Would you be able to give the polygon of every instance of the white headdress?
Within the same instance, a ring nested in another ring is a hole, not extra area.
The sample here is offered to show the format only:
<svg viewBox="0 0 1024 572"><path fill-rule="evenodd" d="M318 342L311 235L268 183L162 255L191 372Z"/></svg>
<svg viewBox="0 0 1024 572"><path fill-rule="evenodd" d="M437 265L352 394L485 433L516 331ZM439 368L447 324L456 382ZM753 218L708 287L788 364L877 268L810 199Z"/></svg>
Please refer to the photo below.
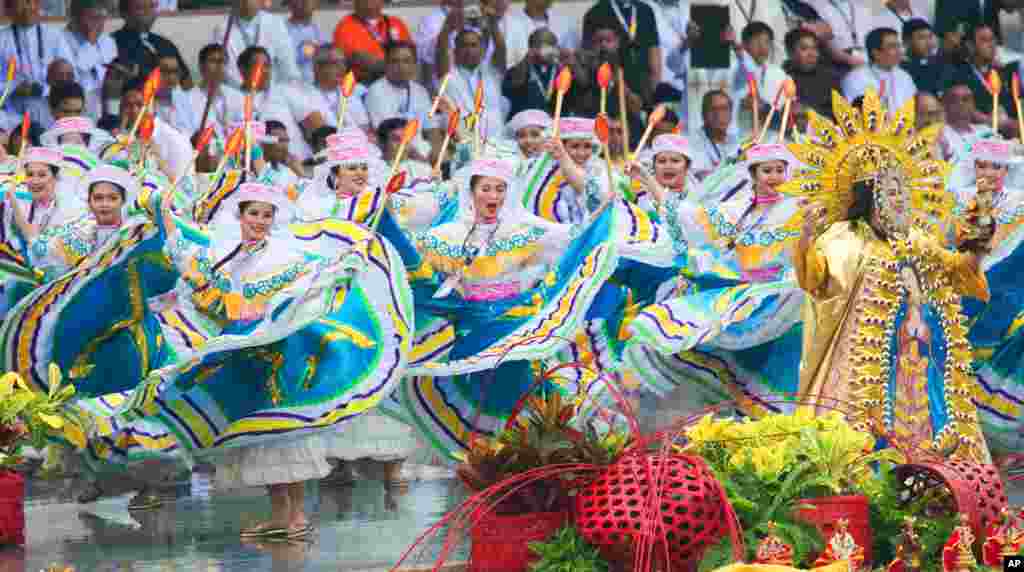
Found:
<svg viewBox="0 0 1024 572"><path fill-rule="evenodd" d="M61 137L68 134L77 134L88 135L92 138L88 144L89 148L94 148L102 142L114 139L106 132L96 128L92 120L87 117L78 116L62 118L56 121L53 126L42 135L40 139L42 145L49 147L59 146Z"/></svg>

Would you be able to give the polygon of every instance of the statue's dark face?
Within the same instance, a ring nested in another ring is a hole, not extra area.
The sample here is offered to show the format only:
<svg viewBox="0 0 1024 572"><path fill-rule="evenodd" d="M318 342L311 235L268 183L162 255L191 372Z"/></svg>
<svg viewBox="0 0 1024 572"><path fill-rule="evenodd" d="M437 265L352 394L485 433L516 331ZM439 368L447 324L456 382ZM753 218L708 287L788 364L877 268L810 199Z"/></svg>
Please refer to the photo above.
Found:
<svg viewBox="0 0 1024 572"><path fill-rule="evenodd" d="M892 169L881 172L875 182L874 195L875 207L872 211L872 222L875 227L883 231L888 235L905 235L909 229L910 223L910 203L908 195L908 188L902 175L898 170Z"/></svg>

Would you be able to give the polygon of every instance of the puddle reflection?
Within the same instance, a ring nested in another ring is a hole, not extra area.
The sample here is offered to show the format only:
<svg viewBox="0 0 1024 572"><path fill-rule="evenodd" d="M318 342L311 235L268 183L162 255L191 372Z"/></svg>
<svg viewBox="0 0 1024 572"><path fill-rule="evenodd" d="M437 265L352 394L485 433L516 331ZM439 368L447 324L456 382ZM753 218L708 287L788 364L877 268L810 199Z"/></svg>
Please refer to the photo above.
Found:
<svg viewBox="0 0 1024 572"><path fill-rule="evenodd" d="M317 529L306 541L241 541L237 531L269 515L269 503L265 494L256 490L224 496L214 493L185 496L154 511L127 511L128 495L83 506L70 502L58 491L32 491L26 505L27 544L25 549L0 551L0 572L36 572L54 566L75 566L76 572L157 571L177 570L231 572L294 571L315 572L344 569L389 568L415 539L465 497L460 486L452 479L415 482L392 490L375 481L361 481L350 487L323 487L310 483L307 492L307 512ZM185 484L182 495L201 491L205 485L194 477L191 486ZM421 559L435 556L441 548L437 541L421 553ZM458 553L452 559L462 559L465 555Z"/></svg>

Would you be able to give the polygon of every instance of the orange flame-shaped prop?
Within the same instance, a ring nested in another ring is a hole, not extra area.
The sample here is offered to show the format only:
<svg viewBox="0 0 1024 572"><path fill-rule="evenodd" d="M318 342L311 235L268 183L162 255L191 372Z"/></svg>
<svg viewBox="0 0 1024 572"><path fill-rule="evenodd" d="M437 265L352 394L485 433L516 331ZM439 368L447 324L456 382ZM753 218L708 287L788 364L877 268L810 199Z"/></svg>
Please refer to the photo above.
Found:
<svg viewBox="0 0 1024 572"><path fill-rule="evenodd" d="M1012 95L1017 113L1019 133L1020 140L1024 143L1024 113L1022 113L1022 105L1020 91L1020 77L1018 72L1014 72L1011 85L1012 91Z"/></svg>
<svg viewBox="0 0 1024 572"><path fill-rule="evenodd" d="M601 144L607 146L610 134L610 130L607 115L603 114L599 114L595 121L595 133L598 139Z"/></svg>
<svg viewBox="0 0 1024 572"><path fill-rule="evenodd" d="M400 144L392 164L392 168L391 172L393 177L398 171L398 167L404 157L405 152L409 144L416 135L419 129L419 122L416 118L409 120L404 129Z"/></svg>
<svg viewBox="0 0 1024 572"><path fill-rule="evenodd" d="M483 83L481 80L476 87L474 94L474 114L479 115L483 107L484 92L483 87Z"/></svg>
<svg viewBox="0 0 1024 572"><path fill-rule="evenodd" d="M389 195L400 191L405 186L406 176L406 171L402 171L397 173L390 178L386 186L386 191Z"/></svg>
<svg viewBox="0 0 1024 572"><path fill-rule="evenodd" d="M240 152L243 147L245 140L245 127L239 127L231 134L225 146L225 157L235 156Z"/></svg>
<svg viewBox="0 0 1024 572"><path fill-rule="evenodd" d="M594 126L595 134L602 145L602 149L606 165L606 170L607 182L609 191L608 196L614 195L614 190L613 167L611 158L609 142L610 136L610 129L609 120L607 114L602 113L597 116Z"/></svg>
<svg viewBox="0 0 1024 572"><path fill-rule="evenodd" d="M756 79L753 73L747 72L747 84L751 105L753 120L753 132L758 133L760 129L760 102L758 86Z"/></svg>
<svg viewBox="0 0 1024 572"><path fill-rule="evenodd" d="M200 133L197 138L195 146L195 151L197 155L203 152L212 140L215 131L213 126L206 126Z"/></svg>
<svg viewBox="0 0 1024 572"><path fill-rule="evenodd" d="M458 108L449 114L447 129L446 133L448 137L453 137L457 134L460 117L460 114Z"/></svg>
<svg viewBox="0 0 1024 572"><path fill-rule="evenodd" d="M255 64L250 77L249 88L254 91L262 84L265 71L264 68L264 59L260 57Z"/></svg>
<svg viewBox="0 0 1024 572"><path fill-rule="evenodd" d="M24 111L20 132L21 140L21 144L19 152L19 157L22 155L27 145L29 129L31 124L30 116L28 111Z"/></svg>
<svg viewBox="0 0 1024 572"><path fill-rule="evenodd" d="M17 60L15 56L12 56L8 59L6 81L9 83L13 81L17 71Z"/></svg>
<svg viewBox="0 0 1024 572"><path fill-rule="evenodd" d="M992 128L993 132L998 133L999 105L999 100L1002 87L1002 82L998 72L994 69L989 73L988 82L993 98L992 117Z"/></svg>
<svg viewBox="0 0 1024 572"><path fill-rule="evenodd" d="M646 144L652 133L655 126L663 120L667 112L667 108L664 104L660 104L653 110L649 116L646 128L639 142L635 151L632 156L635 157L642 149Z"/></svg>
<svg viewBox="0 0 1024 572"><path fill-rule="evenodd" d="M612 76L612 69L610 64L606 62L599 67L597 74L597 80L599 87L603 90L608 90Z"/></svg>
<svg viewBox="0 0 1024 572"><path fill-rule="evenodd" d="M150 73L144 83L143 90L143 95L144 103L147 105L151 104L161 84L161 72L159 67L155 67Z"/></svg>
<svg viewBox="0 0 1024 572"><path fill-rule="evenodd" d="M784 95L786 99L784 109L781 125L778 137L778 142L782 144L789 126L789 122L792 104L796 96L796 87L795 83L791 78L787 78L784 82L782 87Z"/></svg>
<svg viewBox="0 0 1024 572"><path fill-rule="evenodd" d="M151 141L155 130L155 120L152 113L145 113L139 130L139 139L147 143Z"/></svg>
<svg viewBox="0 0 1024 572"><path fill-rule="evenodd" d="M356 83L356 79L354 74L350 69L341 79L340 87L342 95L347 98L352 95Z"/></svg>
<svg viewBox="0 0 1024 572"><path fill-rule="evenodd" d="M556 88L557 92L556 99L555 113L553 121L553 133L556 139L559 135L560 131L559 126L561 113L565 95L570 88L572 83L572 75L568 66L563 66L556 79Z"/></svg>

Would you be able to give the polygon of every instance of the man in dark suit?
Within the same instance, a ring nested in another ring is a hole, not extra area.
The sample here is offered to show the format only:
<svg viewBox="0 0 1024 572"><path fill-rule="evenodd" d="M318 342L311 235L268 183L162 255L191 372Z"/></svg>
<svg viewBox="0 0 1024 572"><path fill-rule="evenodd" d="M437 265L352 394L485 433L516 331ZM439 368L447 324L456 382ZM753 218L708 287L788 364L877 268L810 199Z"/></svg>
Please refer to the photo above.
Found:
<svg viewBox="0 0 1024 572"><path fill-rule="evenodd" d="M977 26L983 24L989 26L995 34L997 39L1001 37L998 16L1003 4L1003 0L936 0L935 7L935 31L941 37L950 32L966 33Z"/></svg>
<svg viewBox="0 0 1024 572"><path fill-rule="evenodd" d="M990 91L989 82L990 72L995 71L1000 75L1001 89L999 94L1000 110L999 130L1005 134L1013 134L1017 132L1016 112L1011 95L1012 76L995 61L996 46L994 32L991 27L981 24L968 32L965 39L967 50L967 61L956 66L943 83L946 89L954 85L966 85L972 91L977 108L974 119L976 123L990 125L993 105L993 96Z"/></svg>
<svg viewBox="0 0 1024 572"><path fill-rule="evenodd" d="M162 56L166 55L176 57L182 75L180 79L183 89L191 89L192 81L188 67L175 44L168 39L150 31L156 19L156 2L152 0L119 0L120 13L124 19L124 26L110 35L116 44L121 63L130 67L133 75L145 75L158 65Z"/></svg>
<svg viewBox="0 0 1024 572"><path fill-rule="evenodd" d="M935 38L931 27L927 21L915 18L908 21L903 25L902 35L903 43L906 48L906 58L902 65L903 69L912 77L918 90L932 94L940 94L942 86L942 81L946 73L945 62L937 55L930 55L931 45Z"/></svg>

